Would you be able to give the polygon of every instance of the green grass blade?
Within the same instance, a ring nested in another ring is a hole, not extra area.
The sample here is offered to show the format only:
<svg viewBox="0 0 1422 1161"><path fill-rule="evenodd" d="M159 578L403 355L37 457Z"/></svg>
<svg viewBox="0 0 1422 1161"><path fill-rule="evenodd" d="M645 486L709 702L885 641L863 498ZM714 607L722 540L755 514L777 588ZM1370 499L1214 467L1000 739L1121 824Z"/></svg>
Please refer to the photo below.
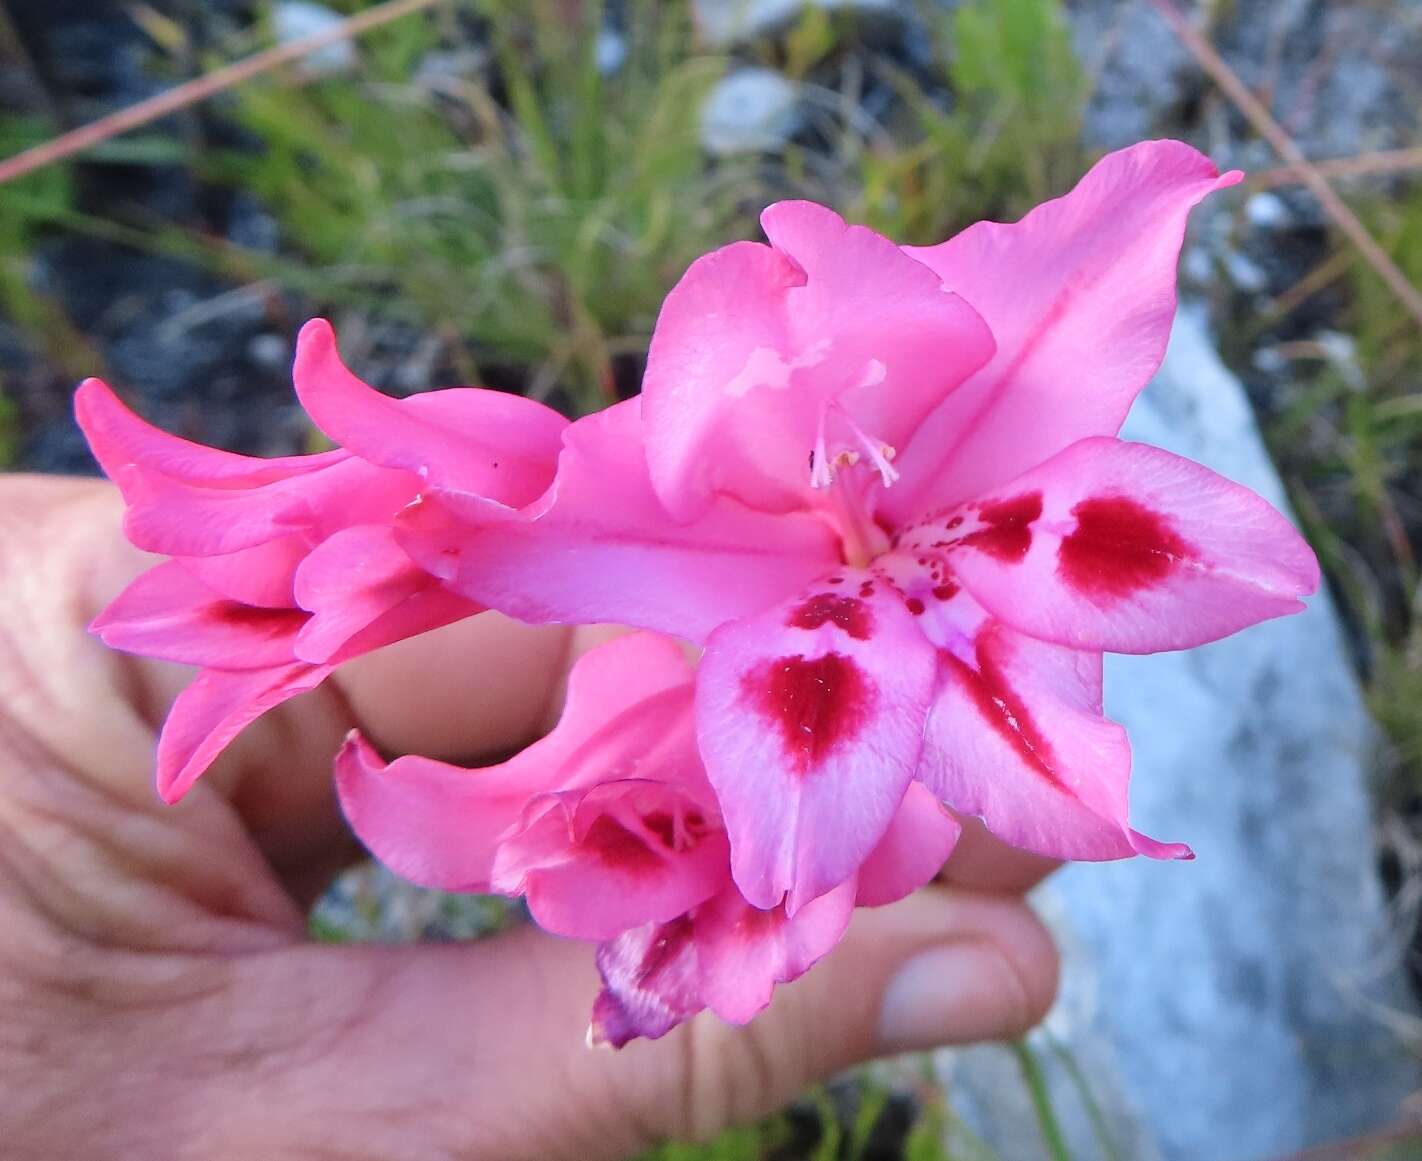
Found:
<svg viewBox="0 0 1422 1161"><path fill-rule="evenodd" d="M1020 1067L1047 1151L1052 1161L1071 1161L1065 1138L1052 1104L1045 1077L1035 1053L1023 1040L1012 1042L1011 1047Z"/></svg>
<svg viewBox="0 0 1422 1161"><path fill-rule="evenodd" d="M1044 1029L1043 1033L1053 1054L1062 1065L1086 1112L1090 1122L1104 1161L1123 1161L1115 1145L1110 1127L1103 1111L1093 1092L1084 1072L1071 1050L1049 1031Z"/></svg>

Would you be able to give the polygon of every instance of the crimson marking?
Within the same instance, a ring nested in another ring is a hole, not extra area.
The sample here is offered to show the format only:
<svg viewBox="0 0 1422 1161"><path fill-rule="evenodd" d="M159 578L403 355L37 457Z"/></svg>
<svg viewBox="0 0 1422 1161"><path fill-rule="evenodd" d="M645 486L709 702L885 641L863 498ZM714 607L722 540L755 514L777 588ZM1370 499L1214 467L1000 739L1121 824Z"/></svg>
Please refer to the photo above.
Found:
<svg viewBox="0 0 1422 1161"><path fill-rule="evenodd" d="M960 544L975 548L1003 561L1014 562L1022 560L1029 550L1032 539L1031 524L1041 516L1043 508L1041 492L1035 492L983 506L978 514L983 526L961 539Z"/></svg>
<svg viewBox="0 0 1422 1161"><path fill-rule="evenodd" d="M990 625L979 632L975 650L976 670L950 653L941 654L986 723L1012 747L1027 766L1056 787L1069 793L1069 789L1057 776L1054 750L1026 703L1013 687L1006 668L1006 658L995 627Z"/></svg>
<svg viewBox="0 0 1422 1161"><path fill-rule="evenodd" d="M786 623L789 627L807 630L815 630L830 622L850 636L859 640L867 640L872 633L874 622L871 610L859 599L832 593L820 593L809 598L792 612Z"/></svg>
<svg viewBox="0 0 1422 1161"><path fill-rule="evenodd" d="M802 777L812 772L830 755L861 732L873 708L876 690L861 670L848 656L831 652L813 660L793 655L774 660L743 676L742 691L760 713L778 729L789 754L794 774Z"/></svg>
<svg viewBox="0 0 1422 1161"><path fill-rule="evenodd" d="M1109 496L1084 499L1071 510L1077 526L1061 543L1057 572L1069 585L1086 595L1118 599L1163 582L1181 561L1194 557L1195 549L1172 529L1166 518L1127 496Z"/></svg>
<svg viewBox="0 0 1422 1161"><path fill-rule="evenodd" d="M636 874L644 874L662 870L662 860L639 835L635 834L609 815L600 815L591 825L579 845L608 867Z"/></svg>

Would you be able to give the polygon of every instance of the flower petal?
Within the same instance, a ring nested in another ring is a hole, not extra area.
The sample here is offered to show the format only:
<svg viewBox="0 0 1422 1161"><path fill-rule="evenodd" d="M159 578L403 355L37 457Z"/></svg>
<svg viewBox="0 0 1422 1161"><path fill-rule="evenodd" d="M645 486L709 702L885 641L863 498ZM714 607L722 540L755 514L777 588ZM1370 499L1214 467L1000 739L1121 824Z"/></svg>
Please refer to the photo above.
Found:
<svg viewBox="0 0 1422 1161"><path fill-rule="evenodd" d="M424 885L453 890L488 891L498 844L519 821L528 803L537 796L559 790L593 786L612 779L654 776L695 788L701 772L681 761L690 739L691 669L676 644L643 633L615 640L586 653L571 670L565 711L553 731L503 764L472 770L411 755L386 763L357 735L349 739L336 760L336 783L341 805L356 835L380 861L401 876Z"/></svg>
<svg viewBox="0 0 1422 1161"><path fill-rule="evenodd" d="M77 421L99 463L109 477L118 483L121 470L133 464L178 479L210 486L248 488L323 469L346 458L346 453L338 450L320 454L267 459L234 454L187 441L151 426L124 405L110 388L99 379L86 379L75 392L74 405Z"/></svg>
<svg viewBox="0 0 1422 1161"><path fill-rule="evenodd" d="M567 430L555 482L541 499L521 512L467 493L440 493L402 513L398 533L401 544L422 567L470 599L529 622L623 623L701 641L723 621L761 609L795 591L838 559L837 542L825 523L809 514L765 515L724 498L690 525L674 522L652 492L642 455L638 401L634 399L578 421Z"/></svg>
<svg viewBox="0 0 1422 1161"><path fill-rule="evenodd" d="M695 803L667 784L643 780L626 780L553 796L540 815L501 845L490 880L496 892L526 896L531 914L543 930L571 938L606 940L651 921L667 922L703 902L729 881L729 850L724 830L709 826ZM693 742L686 760L696 762Z"/></svg>
<svg viewBox="0 0 1422 1161"><path fill-rule="evenodd" d="M75 396L76 415L97 458L125 498L124 531L130 541L141 549L176 556L225 556L299 534L308 546L346 525L390 518L418 492L419 478L407 473L385 470L360 461L341 450L316 455L267 459L235 455L181 440L148 425L126 408L102 382L91 379L82 384ZM253 579L245 564L224 574L244 585ZM265 605L286 578L261 587ZM288 561L291 549L283 549L264 565Z"/></svg>
<svg viewBox="0 0 1422 1161"><path fill-rule="evenodd" d="M726 889L696 912L695 925L701 1000L721 1018L735 1024L745 1024L768 1005L776 984L795 980L838 944L845 931L855 904L855 884L851 880L806 904L792 917L787 917L784 906L762 911L750 905L733 886Z"/></svg>
<svg viewBox="0 0 1422 1161"><path fill-rule="evenodd" d="M211 556L231 554L298 533L311 545L347 525L390 519L417 494L418 480L412 475L380 469L353 458L341 458L314 472L306 472L250 487L196 485L133 463L119 469L113 477L128 504L124 518L124 535L143 550L177 556Z"/></svg>
<svg viewBox="0 0 1422 1161"><path fill-rule="evenodd" d="M319 428L332 440L373 465L412 472L436 487L467 491L518 506L538 497L552 479L562 431L569 421L550 408L522 396L475 388L458 388L415 395L399 400L385 396L359 380L341 361L330 323L314 318L304 325L298 338L293 375L299 400Z"/></svg>
<svg viewBox="0 0 1422 1161"><path fill-rule="evenodd" d="M962 511L966 518L949 553L953 571L991 613L1028 634L1075 648L1137 653L1190 647L1217 639L1262 620L1303 610L1301 597L1316 590L1320 578L1314 554L1286 518L1256 494L1191 461L1147 445L1099 438L1084 440ZM935 534L931 525L904 537L907 547Z"/></svg>
<svg viewBox="0 0 1422 1161"><path fill-rule="evenodd" d="M596 961L604 986L594 1002L588 1043L620 1048L635 1038L658 1039L703 1008L692 920L685 915L665 924L648 923L598 947Z"/></svg>
<svg viewBox="0 0 1422 1161"><path fill-rule="evenodd" d="M961 832L961 824L941 806L934 796L922 783L914 782L909 787L891 825L859 870L856 904L860 906L881 906L905 897L934 878L952 853Z"/></svg>
<svg viewBox="0 0 1422 1161"><path fill-rule="evenodd" d="M157 790L165 802L176 803L242 729L271 708L320 684L331 671L331 667L296 663L275 668L238 671L206 669L175 700L164 723L158 746Z"/></svg>
<svg viewBox="0 0 1422 1161"><path fill-rule="evenodd" d="M795 598L753 618L727 623L710 637L700 670L697 693L698 736L708 775L717 792L731 840L733 874L747 901L760 908L775 907L785 895L790 914L852 876L888 828L912 777L920 750L924 715L931 700L936 663L934 650L923 638L898 594L869 574L845 569Z"/></svg>
<svg viewBox="0 0 1422 1161"><path fill-rule="evenodd" d="M164 562L139 576L100 613L90 627L110 648L184 664L232 670L262 669L292 664L294 640L309 616L299 609L277 609L249 606L226 598L203 585L177 561Z"/></svg>
<svg viewBox="0 0 1422 1161"><path fill-rule="evenodd" d="M340 531L322 542L306 558L296 573L294 590L297 603L312 614L295 641L296 654L307 662L343 661L354 655L352 644L362 653L480 612L480 607L442 589L430 576L413 563L397 543L389 525L360 525Z"/></svg>
<svg viewBox="0 0 1422 1161"><path fill-rule="evenodd" d="M400 876L420 885L455 891L489 891L493 863L500 839L519 817L529 798L549 788L557 773L556 765L516 761L485 769L467 769L412 754L385 764L369 743L353 731L335 760L336 785L342 808L356 836L379 861Z"/></svg>
<svg viewBox="0 0 1422 1161"><path fill-rule="evenodd" d="M180 557L183 567L204 584L229 599L250 605L274 608L292 608L295 604L293 588L295 571L310 550L305 537L300 534L292 534L228 554L208 557Z"/></svg>
<svg viewBox="0 0 1422 1161"><path fill-rule="evenodd" d="M1029 638L988 617L964 592L930 609L922 619L926 632L943 639L941 688L928 720L919 778L933 794L960 814L981 816L989 830L1013 846L1053 858L1093 860L1121 858L1140 852L1155 857L1191 857L1186 846L1157 843L1131 830L1127 824L1130 748L1124 729L1101 716L1101 655L1062 648Z"/></svg>
<svg viewBox="0 0 1422 1161"><path fill-rule="evenodd" d="M852 881L808 904L789 919L781 907L766 912L753 908L730 886L689 916L632 930L598 948L597 963L605 985L594 1003L589 1042L621 1047L638 1036L655 1040L709 1005L723 1019L744 1025L769 1003L775 984L795 980L836 945L844 933L855 903Z"/></svg>
<svg viewBox="0 0 1422 1161"><path fill-rule="evenodd" d="M676 517L689 520L703 513L718 495L731 495L762 511L788 511L803 506L810 494L808 458L830 401L872 438L901 450L920 419L992 355L992 337L975 311L955 295L944 292L938 277L870 229L848 225L832 211L808 202L784 202L767 208L761 221L772 246L738 242L695 261L664 303L652 338L643 390L649 468L657 494ZM828 416L831 426L842 422L838 413Z"/></svg>
<svg viewBox="0 0 1422 1161"><path fill-rule="evenodd" d="M427 575L421 574L419 584L402 599L359 630L331 654L329 662L339 664L363 654L483 612L482 607L448 591ZM322 642L322 648L314 648L309 638L305 645L317 653L324 652L330 641ZM298 636L297 649L298 657L303 653L303 641Z"/></svg>
<svg viewBox="0 0 1422 1161"><path fill-rule="evenodd" d="M891 519L969 499L1022 472L1085 436L1116 434L1135 396L1161 364L1176 304L1176 265L1189 210L1209 193L1240 181L1238 171L1220 175L1210 160L1178 141L1151 141L1106 156L1066 196L1041 205L1015 224L980 222L939 246L906 249L981 312L997 341L997 355L934 412L896 462L902 478L885 494L883 510Z"/></svg>

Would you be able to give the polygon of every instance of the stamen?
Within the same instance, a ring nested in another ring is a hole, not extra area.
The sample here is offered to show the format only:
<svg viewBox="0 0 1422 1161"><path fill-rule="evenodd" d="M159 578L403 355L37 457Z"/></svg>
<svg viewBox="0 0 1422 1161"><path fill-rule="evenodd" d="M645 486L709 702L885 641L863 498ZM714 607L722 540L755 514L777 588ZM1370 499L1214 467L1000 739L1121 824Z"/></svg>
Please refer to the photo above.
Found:
<svg viewBox="0 0 1422 1161"><path fill-rule="evenodd" d="M810 457L810 486L816 489L830 487L834 482L834 467L827 452L825 438L825 424L827 408L822 408L818 420L816 441Z"/></svg>
<svg viewBox="0 0 1422 1161"><path fill-rule="evenodd" d="M897 449L864 431L836 398L822 402L818 417L815 443L809 456L810 484L813 489L827 488L834 484L837 472L853 467L865 459L877 472L884 487L890 486L900 478L900 474L892 465ZM826 432L830 412L842 421L861 450L840 445L831 452ZM875 386L885 378L885 367L879 360L870 360L854 388Z"/></svg>
<svg viewBox="0 0 1422 1161"><path fill-rule="evenodd" d="M889 487L900 478L900 473L890 464L896 455L896 449L889 445L874 439L861 429L847 413L840 409L840 413L843 420L863 448L871 465L879 472L883 485Z"/></svg>

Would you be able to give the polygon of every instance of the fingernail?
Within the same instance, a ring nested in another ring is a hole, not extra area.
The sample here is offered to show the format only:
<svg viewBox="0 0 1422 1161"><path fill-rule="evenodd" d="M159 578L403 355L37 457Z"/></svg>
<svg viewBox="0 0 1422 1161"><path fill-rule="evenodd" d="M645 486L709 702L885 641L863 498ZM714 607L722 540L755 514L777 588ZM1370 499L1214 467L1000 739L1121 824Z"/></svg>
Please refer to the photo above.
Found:
<svg viewBox="0 0 1422 1161"><path fill-rule="evenodd" d="M980 940L963 940L918 953L903 965L887 987L882 1004L878 1032L880 1050L886 1054L922 1050L938 1046L1002 1038L1019 1032L1025 1019L1027 1004L1022 985L1000 951Z"/></svg>

